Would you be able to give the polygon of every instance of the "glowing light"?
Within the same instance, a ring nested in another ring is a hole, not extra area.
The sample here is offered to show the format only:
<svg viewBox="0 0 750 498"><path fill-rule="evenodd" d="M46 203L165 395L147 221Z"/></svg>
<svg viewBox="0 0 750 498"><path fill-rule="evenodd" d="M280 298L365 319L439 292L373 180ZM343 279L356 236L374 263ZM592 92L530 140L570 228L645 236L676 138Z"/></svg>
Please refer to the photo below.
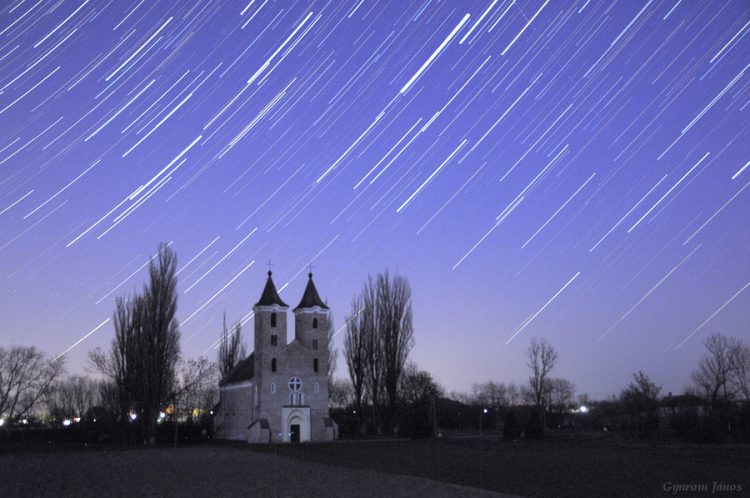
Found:
<svg viewBox="0 0 750 498"><path fill-rule="evenodd" d="M67 427L71 425L72 421L70 419L66 419L62 421L63 426Z"/></svg>
<svg viewBox="0 0 750 498"><path fill-rule="evenodd" d="M131 421L135 421L137 419L137 415L136 413L131 411L129 415Z"/></svg>
<svg viewBox="0 0 750 498"><path fill-rule="evenodd" d="M589 408L584 405L582 405L579 409L580 412L583 413L587 413L589 412Z"/></svg>

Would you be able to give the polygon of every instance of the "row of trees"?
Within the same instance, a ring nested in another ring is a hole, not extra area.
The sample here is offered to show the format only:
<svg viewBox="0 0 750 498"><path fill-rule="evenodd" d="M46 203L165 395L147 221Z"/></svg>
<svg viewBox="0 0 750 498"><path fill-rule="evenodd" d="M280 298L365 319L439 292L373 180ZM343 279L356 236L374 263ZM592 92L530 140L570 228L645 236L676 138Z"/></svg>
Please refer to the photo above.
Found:
<svg viewBox="0 0 750 498"><path fill-rule="evenodd" d="M714 334L703 340L706 351L692 375L692 384L681 396L660 396L662 388L641 371L634 374L632 382L610 400L592 401L585 393L577 396L575 385L568 380L550 375L560 357L554 347L544 340L533 338L526 352L529 375L526 383L519 385L492 381L473 385L470 393L452 393L447 397L442 389L429 374L410 364L402 371L397 396L408 413L401 412L401 422L421 410L417 400L428 400L428 416L421 418L429 424L448 423L444 428L465 427L467 421L471 426L500 429L503 425L513 439L525 431L527 437L542 438L546 427L558 427L564 424L603 429L622 429L640 434L653 434L658 430L663 435L699 441L719 440L746 437L742 431L750 430L750 420L745 420L750 412L750 347L738 339ZM367 363L378 356L368 352L368 334L359 334L356 326L349 326L346 344L347 363L350 369L350 382L337 382L331 392L333 405L342 408L352 404L359 414L362 407L372 408L373 398L370 378L379 366ZM352 317L360 317L362 308L360 300L354 300ZM464 416L468 412L480 415L473 418ZM437 405L444 413L435 414Z"/></svg>
<svg viewBox="0 0 750 498"><path fill-rule="evenodd" d="M397 415L399 408L399 388L408 355L413 345L411 290L407 280L399 276L392 277L386 272L366 281L360 294L354 297L351 306L351 313L346 319L346 333L344 341L344 353L351 383L360 432L364 430L363 406L368 403L370 410L370 427L379 434L387 432L392 434L398 430Z"/></svg>
<svg viewBox="0 0 750 498"><path fill-rule="evenodd" d="M533 338L526 351L527 365L530 371L527 382L521 385L490 382L473 385L471 393L464 395L455 395L456 399L492 414L492 424L496 430L499 426L499 415L504 414L503 424L510 438L517 437L526 425L527 436L535 438L543 437L546 426L559 424L562 415L569 410L575 395L575 385L566 379L550 377L550 373L559 359L559 355L555 348L543 339ZM514 408L522 405L531 407L525 425L519 421L519 415ZM551 414L554 420L547 420Z"/></svg>

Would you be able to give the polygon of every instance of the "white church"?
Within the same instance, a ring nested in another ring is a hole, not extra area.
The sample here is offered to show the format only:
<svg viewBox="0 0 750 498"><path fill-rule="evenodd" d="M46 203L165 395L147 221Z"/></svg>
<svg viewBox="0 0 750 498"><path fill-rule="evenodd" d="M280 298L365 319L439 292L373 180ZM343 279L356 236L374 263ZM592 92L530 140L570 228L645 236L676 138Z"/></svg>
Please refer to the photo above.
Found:
<svg viewBox="0 0 750 498"><path fill-rule="evenodd" d="M253 353L239 363L220 384L220 401L214 416L214 434L217 439L244 440L252 443L325 441L333 440L337 434L337 426L329 417L329 397L327 371L329 354L327 340L329 325L329 308L321 299L314 285L311 272L300 304L293 310L295 322L295 339L288 343L287 328L288 305L279 297L270 272L260 300L254 305L255 332Z"/></svg>

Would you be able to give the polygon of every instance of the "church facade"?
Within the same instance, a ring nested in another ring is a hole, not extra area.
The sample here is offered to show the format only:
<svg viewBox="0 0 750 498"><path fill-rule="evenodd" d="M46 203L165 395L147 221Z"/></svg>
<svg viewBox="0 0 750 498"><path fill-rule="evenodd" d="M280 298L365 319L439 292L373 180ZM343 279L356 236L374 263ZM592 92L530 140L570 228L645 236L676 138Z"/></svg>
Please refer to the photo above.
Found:
<svg viewBox="0 0 750 498"><path fill-rule="evenodd" d="M254 351L234 368L220 384L220 401L214 416L214 435L218 439L245 440L252 443L324 441L333 440L337 434L337 427L329 417L329 396L327 370L329 355L327 337L330 324L329 308L320 298L310 273L306 288L299 304L293 311L294 323L294 339L288 343L287 327L289 306L279 297L269 270L265 287L259 300L254 306Z"/></svg>

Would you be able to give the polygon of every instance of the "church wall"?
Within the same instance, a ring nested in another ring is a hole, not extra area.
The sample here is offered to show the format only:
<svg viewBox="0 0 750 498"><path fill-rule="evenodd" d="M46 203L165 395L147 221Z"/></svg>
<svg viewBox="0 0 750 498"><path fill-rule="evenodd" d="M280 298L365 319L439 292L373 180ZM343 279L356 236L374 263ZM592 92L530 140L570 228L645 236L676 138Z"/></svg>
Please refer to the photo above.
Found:
<svg viewBox="0 0 750 498"><path fill-rule="evenodd" d="M325 329L321 327L321 322L318 329L304 329L296 335L308 339L309 346L304 346L299 340L292 343L287 352L287 366L289 373L288 377L296 376L302 380L302 390L304 394L304 404L310 407L310 417L311 421L310 432L311 440L316 441L328 439L323 422L323 418L329 417L329 403L327 371L328 352L325 343L322 338L318 338L318 349L313 351L311 341L313 337L317 338ZM314 373L314 361L317 357L318 361L318 372ZM310 314L303 314L304 318L309 318L308 323L312 320ZM286 394L288 399L290 391L286 385ZM316 382L318 388L316 393L315 386ZM321 314L316 314L320 320Z"/></svg>

